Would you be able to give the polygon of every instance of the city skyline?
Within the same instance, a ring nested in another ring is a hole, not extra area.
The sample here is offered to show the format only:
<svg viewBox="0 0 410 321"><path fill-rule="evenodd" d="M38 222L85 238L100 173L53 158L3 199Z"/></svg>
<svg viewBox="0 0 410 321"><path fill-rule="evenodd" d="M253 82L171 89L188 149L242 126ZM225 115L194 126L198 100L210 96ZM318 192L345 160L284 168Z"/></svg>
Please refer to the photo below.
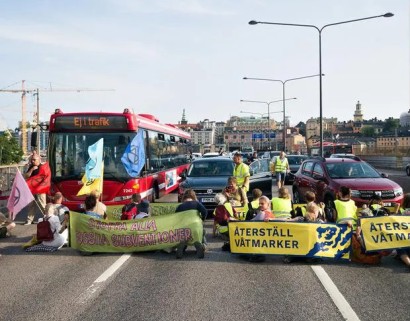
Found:
<svg viewBox="0 0 410 321"><path fill-rule="evenodd" d="M284 80L318 73L318 34L306 28L247 24L251 20L320 25L393 12L392 18L380 18L331 27L323 32L322 40L323 82L323 116L347 120L352 118L354 106L358 100L362 103L365 118L397 118L409 109L409 72L410 7L407 1L388 2L380 0L356 2L352 0L337 3L320 0L309 2L299 0L291 2L251 1L200 1L190 0L166 2L160 1L68 1L55 2L43 0L30 7L7 0L0 4L4 16L0 22L0 40L3 44L2 63L3 74L0 89L21 89L21 80L26 80L26 88L40 89L40 120L47 120L56 107L66 112L91 111L121 111L125 108L131 108L137 113L152 113L163 123L178 123L185 108L188 122L195 123L205 119L225 120L245 109L266 114L266 108L262 105L240 103L241 100L279 101L282 97L281 83L243 81L243 77L271 78ZM297 97L296 101L286 102L286 115L290 117L290 125L319 116L319 80L312 78L288 83L285 97ZM5 122L9 128L15 128L21 117L21 95L2 92L0 96L0 123ZM27 120L31 120L35 111L36 97L27 94ZM116 89L112 92L92 91L75 92L84 88L93 89ZM41 92L51 87L73 92ZM271 105L271 111L281 111L281 102ZM281 121L283 115L277 114L272 117Z"/></svg>

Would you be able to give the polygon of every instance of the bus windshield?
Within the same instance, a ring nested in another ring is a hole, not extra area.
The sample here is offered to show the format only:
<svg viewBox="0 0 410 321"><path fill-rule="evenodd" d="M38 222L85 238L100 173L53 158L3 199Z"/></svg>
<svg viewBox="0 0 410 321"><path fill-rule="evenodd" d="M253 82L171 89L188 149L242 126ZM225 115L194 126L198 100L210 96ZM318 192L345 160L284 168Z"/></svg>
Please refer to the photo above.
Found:
<svg viewBox="0 0 410 321"><path fill-rule="evenodd" d="M108 180L122 181L123 182L129 180L129 176L121 162L121 158L127 146L136 134L135 132L111 133L68 133L54 133L50 135L49 148L49 153L48 158L53 177L56 181L67 180L67 179L80 180L85 172L85 165L88 159L88 147L102 138L104 139L104 178Z"/></svg>

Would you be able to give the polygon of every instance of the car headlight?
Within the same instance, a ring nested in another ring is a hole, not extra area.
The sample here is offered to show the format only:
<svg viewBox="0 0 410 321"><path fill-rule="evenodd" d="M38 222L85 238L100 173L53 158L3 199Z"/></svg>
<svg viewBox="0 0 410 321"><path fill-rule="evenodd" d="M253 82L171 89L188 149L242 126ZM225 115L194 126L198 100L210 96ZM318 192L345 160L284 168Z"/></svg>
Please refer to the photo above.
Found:
<svg viewBox="0 0 410 321"><path fill-rule="evenodd" d="M403 189L401 188L397 188L395 189L394 190L394 194L397 198L397 196L402 196L403 194Z"/></svg>
<svg viewBox="0 0 410 321"><path fill-rule="evenodd" d="M359 190L351 190L351 197L360 198L361 194Z"/></svg>

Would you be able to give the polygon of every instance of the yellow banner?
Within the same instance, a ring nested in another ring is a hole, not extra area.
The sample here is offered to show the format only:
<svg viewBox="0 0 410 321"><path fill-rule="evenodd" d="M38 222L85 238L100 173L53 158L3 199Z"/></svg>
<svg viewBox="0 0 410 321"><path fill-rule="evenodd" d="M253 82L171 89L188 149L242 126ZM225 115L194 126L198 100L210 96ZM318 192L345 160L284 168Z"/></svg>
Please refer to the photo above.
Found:
<svg viewBox="0 0 410 321"><path fill-rule="evenodd" d="M239 221L229 223L230 248L232 253L261 254L290 255L312 257L322 257L338 259L349 259L352 231L347 225L324 224L308 223L291 223L274 221L268 222L243 222Z"/></svg>
<svg viewBox="0 0 410 321"><path fill-rule="evenodd" d="M84 214L73 212L70 213L70 243L72 248L82 251L89 252L135 252L157 250L169 248L176 246L182 242L187 242L190 246L195 242L202 243L203 231L203 223L198 211L193 210L173 214L134 220L120 221L122 220L113 221L103 220Z"/></svg>
<svg viewBox="0 0 410 321"><path fill-rule="evenodd" d="M391 215L393 216L388 216L361 218L360 220L362 231L362 235L366 251L375 251L388 249L409 248L410 246L410 216Z"/></svg>

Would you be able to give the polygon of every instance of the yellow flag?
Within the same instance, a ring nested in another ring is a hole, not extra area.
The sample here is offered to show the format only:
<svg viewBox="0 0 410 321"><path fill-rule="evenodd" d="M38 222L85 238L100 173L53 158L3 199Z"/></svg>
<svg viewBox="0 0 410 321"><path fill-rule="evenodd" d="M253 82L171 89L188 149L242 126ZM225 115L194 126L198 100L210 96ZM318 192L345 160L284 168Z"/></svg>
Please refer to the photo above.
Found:
<svg viewBox="0 0 410 321"><path fill-rule="evenodd" d="M83 177L82 178L83 185L82 187L77 194L77 196L89 194L93 191L96 190L102 192L104 166L102 166L102 170L101 177L99 178L87 180L86 175L85 173Z"/></svg>

